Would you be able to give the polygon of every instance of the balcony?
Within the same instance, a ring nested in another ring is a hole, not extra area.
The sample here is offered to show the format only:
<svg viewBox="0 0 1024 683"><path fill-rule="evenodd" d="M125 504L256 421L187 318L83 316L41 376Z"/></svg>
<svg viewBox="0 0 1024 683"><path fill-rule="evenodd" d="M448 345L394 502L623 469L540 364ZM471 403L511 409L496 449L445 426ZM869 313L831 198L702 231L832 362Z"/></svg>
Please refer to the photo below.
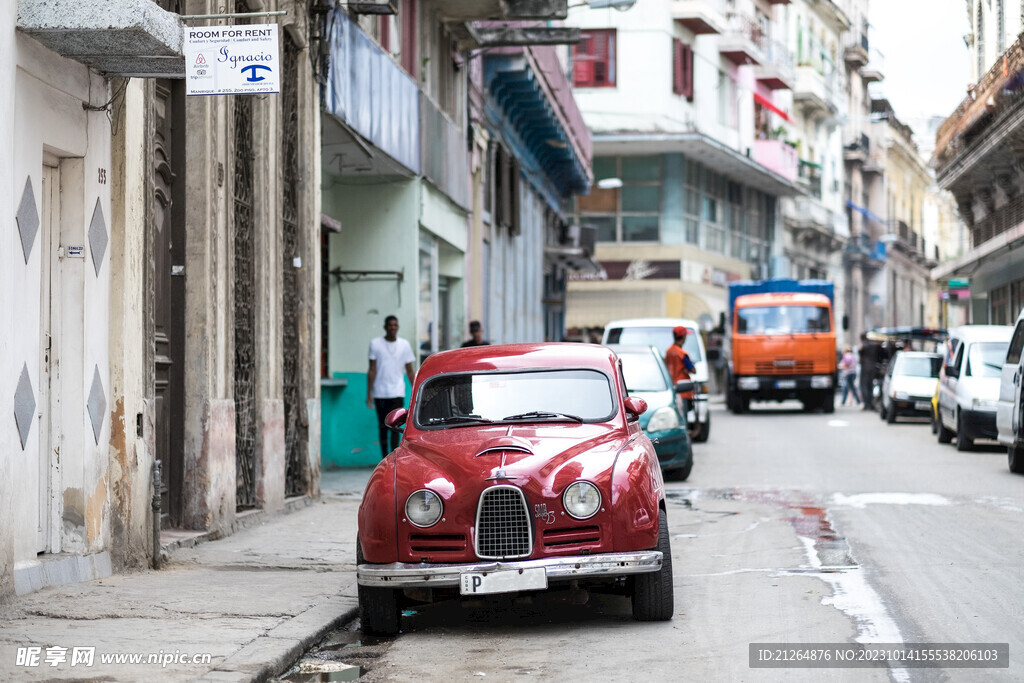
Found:
<svg viewBox="0 0 1024 683"><path fill-rule="evenodd" d="M776 41L765 41L765 48L764 53L766 61L754 69L755 78L766 87L772 90L786 89L791 90L795 83L795 75L793 54L782 44Z"/></svg>
<svg viewBox="0 0 1024 683"><path fill-rule="evenodd" d="M1024 197L1020 195L1009 200L1006 204L990 213L978 221L966 221L969 228L972 248L976 248L1011 229L1024 224ZM962 216L971 217L971 212L962 208L960 212Z"/></svg>
<svg viewBox="0 0 1024 683"><path fill-rule="evenodd" d="M184 78L185 68L182 46L184 32L181 16L163 10L150 0L93 0L89 2L66 2L56 3L51 0L19 0L18 5L17 28L56 53L91 67L104 74L127 77Z"/></svg>
<svg viewBox="0 0 1024 683"><path fill-rule="evenodd" d="M817 200L809 197L796 197L783 203L783 223L791 231L795 243L806 248L824 249L829 252L835 252L842 248L845 240L842 236L835 234L836 214Z"/></svg>
<svg viewBox="0 0 1024 683"><path fill-rule="evenodd" d="M759 65L765 61L764 50L765 37L759 24L749 17L733 13L728 16L728 26L718 40L719 53L727 59L738 65Z"/></svg>
<svg viewBox="0 0 1024 683"><path fill-rule="evenodd" d="M880 82L884 80L884 75L885 61L883 53L878 50L873 48L870 52L870 56L868 64L860 68L860 73L862 80L866 83Z"/></svg>
<svg viewBox="0 0 1024 683"><path fill-rule="evenodd" d="M798 180L797 184L809 194L816 199L821 200L822 196L822 169L820 165L800 158L799 163Z"/></svg>
<svg viewBox="0 0 1024 683"><path fill-rule="evenodd" d="M809 0L809 3L819 16L831 29L837 33L842 33L849 30L851 25L850 18L840 5L834 0Z"/></svg>
<svg viewBox="0 0 1024 683"><path fill-rule="evenodd" d="M465 132L461 130L433 102L422 90L419 94L420 130L420 147L421 173L456 204L464 208L470 208L468 176L468 157L465 153Z"/></svg>
<svg viewBox="0 0 1024 683"><path fill-rule="evenodd" d="M862 164L869 158L870 148L870 141L867 135L862 133L852 141L844 146L844 161L854 163Z"/></svg>
<svg viewBox="0 0 1024 683"><path fill-rule="evenodd" d="M672 13L673 19L696 35L715 34L721 34L727 25L725 14L725 5L719 0L674 0L672 4Z"/></svg>
<svg viewBox="0 0 1024 683"><path fill-rule="evenodd" d="M886 168L886 150L880 146L876 146L870 150L867 158L863 162L862 169L862 173L867 174L884 175Z"/></svg>
<svg viewBox="0 0 1024 683"><path fill-rule="evenodd" d="M797 169L798 157L795 148L781 140L755 140L754 145L754 160L758 163L790 181L794 181L797 177Z"/></svg>
<svg viewBox="0 0 1024 683"><path fill-rule="evenodd" d="M824 118L835 115L838 110L833 79L828 79L811 66L798 66L795 71L796 75L793 91L794 104L800 107L806 116L812 118Z"/></svg>
<svg viewBox="0 0 1024 683"><path fill-rule="evenodd" d="M843 261L845 266L857 265L869 271L876 271L881 269L886 262L887 258L885 243L881 241L874 241L866 234L861 233L850 236L843 248Z"/></svg>
<svg viewBox="0 0 1024 683"><path fill-rule="evenodd" d="M869 47L867 35L863 33L859 33L859 38L846 45L843 52L844 60L848 68L852 70L857 70L865 66L869 63Z"/></svg>
<svg viewBox="0 0 1024 683"><path fill-rule="evenodd" d="M522 20L555 20L568 18L568 0L434 0L431 5L446 22L459 22L497 20L511 21Z"/></svg>

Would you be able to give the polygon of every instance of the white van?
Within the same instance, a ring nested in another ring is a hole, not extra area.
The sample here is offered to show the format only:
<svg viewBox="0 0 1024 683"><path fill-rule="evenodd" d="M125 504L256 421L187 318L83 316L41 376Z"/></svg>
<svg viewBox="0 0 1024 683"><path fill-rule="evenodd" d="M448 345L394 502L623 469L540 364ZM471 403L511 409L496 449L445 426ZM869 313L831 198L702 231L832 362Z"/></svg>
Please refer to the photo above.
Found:
<svg viewBox="0 0 1024 683"><path fill-rule="evenodd" d="M673 328L677 326L684 326L689 330L683 347L696 367L692 380L695 384L694 397L694 408L688 416L688 423L691 439L695 442L703 442L708 439L710 431L710 414L708 408L708 393L709 370L707 356L697 323L693 320L670 318L636 318L611 321L605 326L601 344L638 345L653 346L664 356L665 351L674 343Z"/></svg>
<svg viewBox="0 0 1024 683"><path fill-rule="evenodd" d="M972 450L976 438L995 439L997 435L996 424L996 411L1000 390L1001 372L1013 331L1009 325L965 325L948 330L949 339L938 385L938 412L937 434L939 443L948 443L956 436L958 451Z"/></svg>
<svg viewBox="0 0 1024 683"><path fill-rule="evenodd" d="M1009 470L1016 473L1024 473L1024 426L1021 419L1021 375L1022 371L1021 362L1024 345L1024 310L1022 310L1016 321L1001 371L999 394L996 412L997 438L999 442L1007 446Z"/></svg>

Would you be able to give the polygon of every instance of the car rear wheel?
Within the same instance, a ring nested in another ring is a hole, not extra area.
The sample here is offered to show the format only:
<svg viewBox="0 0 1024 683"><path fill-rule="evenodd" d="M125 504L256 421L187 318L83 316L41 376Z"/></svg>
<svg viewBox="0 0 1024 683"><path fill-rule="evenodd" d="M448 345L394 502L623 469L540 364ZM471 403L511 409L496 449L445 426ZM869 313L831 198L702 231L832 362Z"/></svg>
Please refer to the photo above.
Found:
<svg viewBox="0 0 1024 683"><path fill-rule="evenodd" d="M896 410L894 402L890 402L886 410L885 417L887 423L892 424L896 422Z"/></svg>
<svg viewBox="0 0 1024 683"><path fill-rule="evenodd" d="M958 412L957 423L957 430L956 435L957 439L956 448L959 451L969 451L973 450L974 444L974 440L968 435L962 413Z"/></svg>
<svg viewBox="0 0 1024 683"><path fill-rule="evenodd" d="M666 513L659 509L659 530L657 550L661 551L663 556L661 568L655 572L640 574L634 577L632 600L632 609L634 618L639 621L662 621L671 619L674 611L674 602L671 551Z"/></svg>
<svg viewBox="0 0 1024 683"><path fill-rule="evenodd" d="M396 591L392 589L373 587L359 585L357 589L360 619L362 632L369 635L392 636L398 633L400 626L400 615ZM364 562L360 545L357 539L357 565Z"/></svg>
<svg viewBox="0 0 1024 683"><path fill-rule="evenodd" d="M940 444L947 444L951 442L954 434L951 430L947 429L943 423L940 415L937 421L938 422L937 429L937 439Z"/></svg>
<svg viewBox="0 0 1024 683"><path fill-rule="evenodd" d="M1014 473L1019 474L1024 474L1024 447L1017 445L1012 445L1007 448L1009 470Z"/></svg>

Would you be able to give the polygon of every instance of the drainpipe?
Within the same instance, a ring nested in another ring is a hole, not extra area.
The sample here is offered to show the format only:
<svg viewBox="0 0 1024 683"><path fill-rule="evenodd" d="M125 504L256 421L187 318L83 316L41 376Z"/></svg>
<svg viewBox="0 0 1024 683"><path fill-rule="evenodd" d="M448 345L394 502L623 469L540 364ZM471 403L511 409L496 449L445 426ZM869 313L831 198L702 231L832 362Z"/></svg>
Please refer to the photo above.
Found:
<svg viewBox="0 0 1024 683"><path fill-rule="evenodd" d="M160 569L161 551L160 535L161 525L162 508L161 495L162 484L161 473L161 462L155 459L153 469L153 490L152 507L153 519L152 524L153 544L152 569Z"/></svg>

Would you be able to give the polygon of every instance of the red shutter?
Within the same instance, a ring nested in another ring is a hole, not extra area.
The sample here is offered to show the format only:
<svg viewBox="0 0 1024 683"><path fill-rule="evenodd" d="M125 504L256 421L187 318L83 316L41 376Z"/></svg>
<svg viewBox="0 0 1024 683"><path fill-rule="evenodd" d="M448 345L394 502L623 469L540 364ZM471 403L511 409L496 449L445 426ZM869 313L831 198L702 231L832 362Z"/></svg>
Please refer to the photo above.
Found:
<svg viewBox="0 0 1024 683"><path fill-rule="evenodd" d="M416 0L403 0L399 16L401 31L401 64L408 74L414 78L417 78L417 57L416 53L417 45L417 13Z"/></svg>
<svg viewBox="0 0 1024 683"><path fill-rule="evenodd" d="M583 32L581 42L573 48L573 85L577 87L609 87L615 85L615 29L600 29Z"/></svg>
<svg viewBox="0 0 1024 683"><path fill-rule="evenodd" d="M592 40L589 34L583 34L580 41L573 49L573 84L577 87L592 87L594 83L594 67L592 51Z"/></svg>
<svg viewBox="0 0 1024 683"><path fill-rule="evenodd" d="M681 70L682 74L681 83L681 95L685 96L688 100L692 102L694 98L694 55L692 46L684 44L681 47Z"/></svg>
<svg viewBox="0 0 1024 683"><path fill-rule="evenodd" d="M672 47L672 68L673 93L677 95L682 95L684 86L683 79L683 53L681 41L677 38L673 38Z"/></svg>

